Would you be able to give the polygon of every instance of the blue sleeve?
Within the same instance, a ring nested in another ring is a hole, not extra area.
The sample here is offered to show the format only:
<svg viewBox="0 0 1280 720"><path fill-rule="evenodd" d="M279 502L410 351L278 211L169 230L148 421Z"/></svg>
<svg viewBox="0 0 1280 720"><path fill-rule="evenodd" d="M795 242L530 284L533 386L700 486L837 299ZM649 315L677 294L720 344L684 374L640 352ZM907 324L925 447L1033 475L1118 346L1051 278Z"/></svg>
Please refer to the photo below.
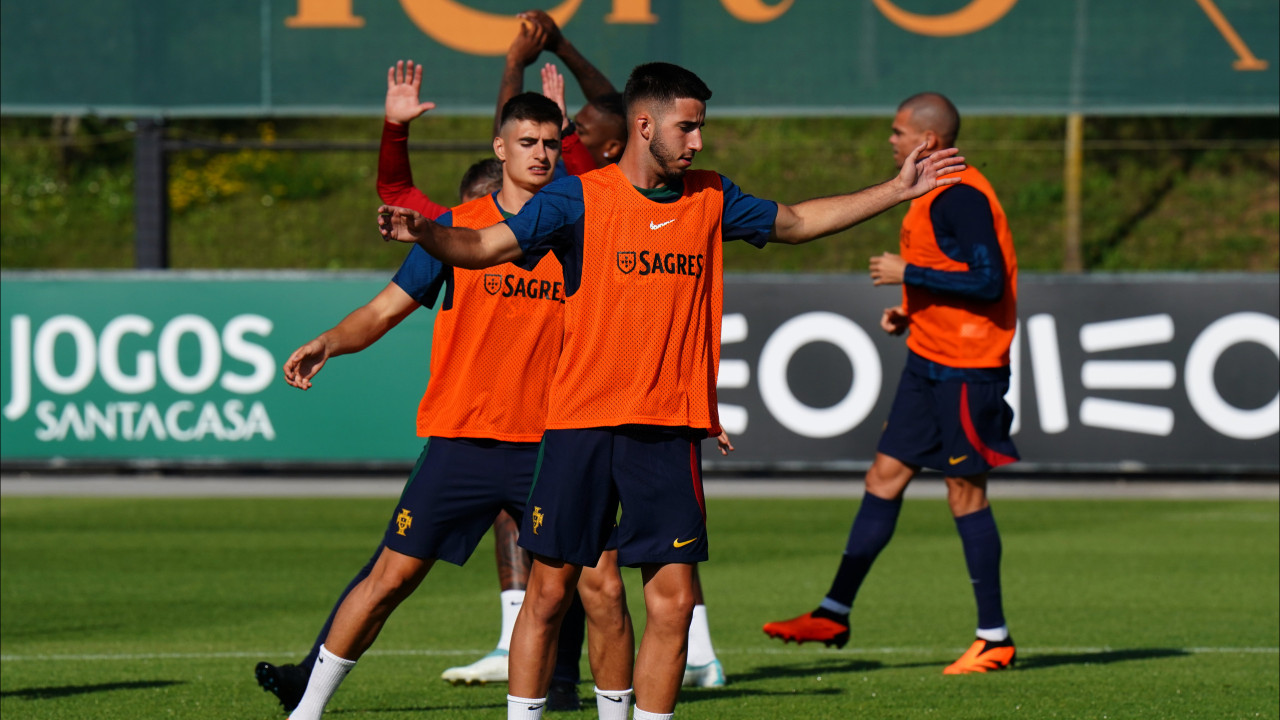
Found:
<svg viewBox="0 0 1280 720"><path fill-rule="evenodd" d="M433 307L442 287L451 274L451 268L430 255L421 247L415 244L411 248L407 256L394 276L392 281L417 302L427 308ZM452 226L452 212L447 212L435 221L448 227Z"/></svg>
<svg viewBox="0 0 1280 720"><path fill-rule="evenodd" d="M517 215L505 221L515 236L525 257L518 264L523 267L533 268L550 250L562 255L569 248L573 238L572 228L580 224L585 214L585 207L581 182L576 176L569 176L552 182L528 200Z"/></svg>
<svg viewBox="0 0 1280 720"><path fill-rule="evenodd" d="M1003 294L1005 270L1003 256L995 230L990 203L984 194L975 188L961 184L952 187L939 194L930 208L930 217L939 248L951 259L969 265L966 271L942 271L908 264L904 272L904 284L936 292L964 297L986 302L996 302Z"/></svg>
<svg viewBox="0 0 1280 720"><path fill-rule="evenodd" d="M743 240L758 248L764 247L773 233L778 210L777 202L757 198L745 193L729 179L721 175L724 202L722 224L722 236L725 241L734 240Z"/></svg>

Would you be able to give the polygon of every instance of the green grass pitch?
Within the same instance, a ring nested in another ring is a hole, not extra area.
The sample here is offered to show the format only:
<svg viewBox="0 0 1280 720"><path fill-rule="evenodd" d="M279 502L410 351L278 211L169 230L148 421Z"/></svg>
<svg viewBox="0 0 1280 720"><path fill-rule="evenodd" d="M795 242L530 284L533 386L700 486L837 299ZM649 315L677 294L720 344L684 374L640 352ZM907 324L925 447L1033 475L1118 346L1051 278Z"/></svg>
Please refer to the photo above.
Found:
<svg viewBox="0 0 1280 720"><path fill-rule="evenodd" d="M1277 718L1280 698L1280 513L1274 501L997 500L995 513L1003 534L1005 606L1020 652L1016 670L984 676L943 677L940 670L970 642L976 616L958 541L944 501L908 499L895 537L868 579L855 607L853 640L844 650L781 644L762 635L760 625L811 609L824 593L844 544L856 500L710 499L711 561L703 570L712 635L731 682L725 689L684 690L677 716L686 720L718 718ZM336 594L372 551L392 506L388 499L91 499L14 497L0 505L0 713L5 719L282 718L280 708L252 680L256 660L295 661L305 651ZM504 718L506 686L452 687L438 678L446 666L469 662L493 647L498 627L497 583L489 540L463 569L440 565L399 611L329 705L334 718ZM639 629L644 624L638 573L627 570L630 604Z"/></svg>

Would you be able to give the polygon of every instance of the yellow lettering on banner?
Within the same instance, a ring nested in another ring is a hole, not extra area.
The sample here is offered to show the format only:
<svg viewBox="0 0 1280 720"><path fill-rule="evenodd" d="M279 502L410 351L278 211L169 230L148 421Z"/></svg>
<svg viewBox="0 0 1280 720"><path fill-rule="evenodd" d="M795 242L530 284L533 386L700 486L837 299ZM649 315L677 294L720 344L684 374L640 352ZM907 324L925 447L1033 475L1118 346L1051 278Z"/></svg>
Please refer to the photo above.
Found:
<svg viewBox="0 0 1280 720"><path fill-rule="evenodd" d="M605 16L605 22L611 24L655 24L658 20L658 16L651 13L651 0L613 0L613 11Z"/></svg>
<svg viewBox="0 0 1280 720"><path fill-rule="evenodd" d="M1237 56L1237 60L1233 64L1233 68L1238 71L1256 71L1265 70L1269 63L1254 56L1250 50L1212 0L1197 0L1198 4L1225 39Z"/></svg>
<svg viewBox="0 0 1280 720"><path fill-rule="evenodd" d="M794 0L783 0L776 5L770 6L760 0L721 0L721 5L735 18L743 22L756 23L767 23L777 19L787 12L794 3Z"/></svg>
<svg viewBox="0 0 1280 720"><path fill-rule="evenodd" d="M364 18L352 15L352 0L298 0L297 13L285 19L285 26L295 28L356 28L364 26Z"/></svg>
<svg viewBox="0 0 1280 720"><path fill-rule="evenodd" d="M922 35L945 37L970 34L986 28L998 21L1011 10L1018 0L974 0L962 8L953 12L939 15L924 15L907 12L896 6L889 0L871 0L886 18L903 29Z"/></svg>
<svg viewBox="0 0 1280 720"><path fill-rule="evenodd" d="M495 56L505 54L523 21L512 15L504 15L475 10L455 0L400 0L402 6L413 23L427 35L446 47L471 54ZM567 0L547 11L560 27L565 26L581 5L582 0Z"/></svg>

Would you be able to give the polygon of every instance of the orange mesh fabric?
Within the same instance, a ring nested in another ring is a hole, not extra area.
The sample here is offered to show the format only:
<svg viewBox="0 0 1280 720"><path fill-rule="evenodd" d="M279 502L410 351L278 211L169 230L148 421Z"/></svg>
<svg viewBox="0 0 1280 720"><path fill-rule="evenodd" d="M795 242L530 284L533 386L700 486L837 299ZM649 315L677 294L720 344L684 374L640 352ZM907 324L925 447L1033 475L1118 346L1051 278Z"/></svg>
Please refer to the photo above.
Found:
<svg viewBox="0 0 1280 720"><path fill-rule="evenodd" d="M564 348L552 388L547 427L560 429L645 424L718 430L715 387L718 367L722 296L721 230L723 199L720 177L715 172L691 171L685 174L683 196L674 203L658 203L643 197L614 165L581 176L585 207L582 274L580 289L566 301Z"/></svg>
<svg viewBox="0 0 1280 720"><path fill-rule="evenodd" d="M910 318L910 335L906 343L911 350L927 359L952 367L969 368L1000 367L1009 365L1009 350L1016 327L1016 291L1017 265L1012 236L1005 214L990 184L977 169L969 167L960 173L961 181L983 193L989 201L1005 267L1004 290L1000 300L990 303L936 293L920 287L903 286L904 304ZM939 249L930 217L930 206L945 188L936 189L913 201L903 221L900 248L901 255L909 264L945 271L965 271L969 265L951 259Z"/></svg>
<svg viewBox="0 0 1280 720"><path fill-rule="evenodd" d="M441 308L435 320L431 354L431 378L418 410L417 429L419 436L491 438L504 441L533 442L540 440L545 424L549 386L560 351L564 300L562 269L554 257L545 257L531 273L509 263L479 271L453 268L453 292L451 308ZM452 209L454 227L484 228L504 218L490 195Z"/></svg>

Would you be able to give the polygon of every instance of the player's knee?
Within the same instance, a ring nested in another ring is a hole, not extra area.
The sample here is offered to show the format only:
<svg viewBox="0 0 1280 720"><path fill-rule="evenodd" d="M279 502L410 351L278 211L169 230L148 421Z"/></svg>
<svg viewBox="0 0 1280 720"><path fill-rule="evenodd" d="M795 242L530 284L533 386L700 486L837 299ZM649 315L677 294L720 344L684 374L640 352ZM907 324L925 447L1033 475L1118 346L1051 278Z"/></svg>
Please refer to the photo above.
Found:
<svg viewBox="0 0 1280 720"><path fill-rule="evenodd" d="M580 584L579 589L584 605L593 617L607 618L621 615L625 613L625 587L620 576L607 576L589 584Z"/></svg>
<svg viewBox="0 0 1280 720"><path fill-rule="evenodd" d="M646 608L648 616L648 623L659 622L665 624L687 628L691 620L695 603L695 598L691 588L683 588L676 591L670 591L663 593L655 593L653 597L646 596Z"/></svg>
<svg viewBox="0 0 1280 720"><path fill-rule="evenodd" d="M379 571L370 576L371 586L369 590L375 602L387 602L398 603L411 594L417 587L426 573L426 568L422 562L416 563L399 563L389 567L384 567Z"/></svg>
<svg viewBox="0 0 1280 720"><path fill-rule="evenodd" d="M971 479L947 477L946 481L948 490L948 503L953 516L959 517L979 511L989 506L987 497L985 480L981 482L975 482Z"/></svg>
<svg viewBox="0 0 1280 720"><path fill-rule="evenodd" d="M901 495L914 475L913 468L895 460L879 457L868 471L865 478L866 490L873 495L884 499L891 500L895 499Z"/></svg>
<svg viewBox="0 0 1280 720"><path fill-rule="evenodd" d="M560 614L567 609L572 599L572 589L557 583L542 582L535 585L531 584L526 589L522 610L534 613L541 621L545 621Z"/></svg>

